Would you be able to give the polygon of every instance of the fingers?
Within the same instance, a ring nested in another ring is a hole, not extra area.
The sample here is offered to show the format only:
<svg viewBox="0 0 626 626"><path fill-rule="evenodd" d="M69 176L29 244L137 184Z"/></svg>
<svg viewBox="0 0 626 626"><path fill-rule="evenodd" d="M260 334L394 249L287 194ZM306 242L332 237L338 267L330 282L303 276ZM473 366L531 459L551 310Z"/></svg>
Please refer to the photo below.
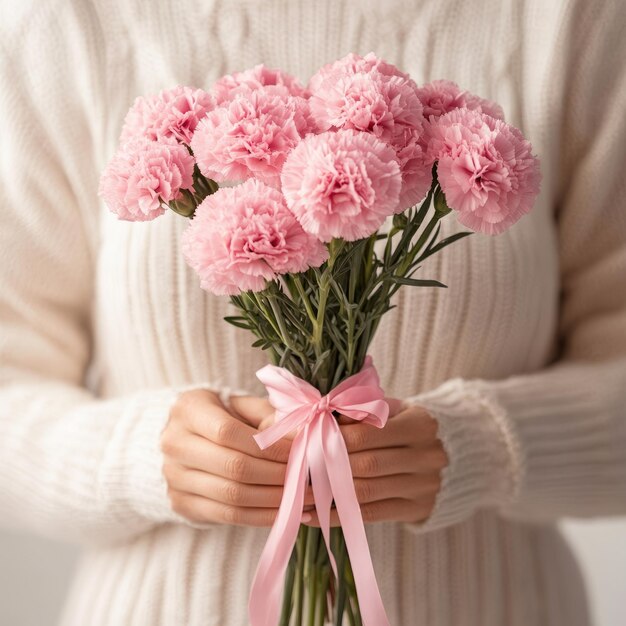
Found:
<svg viewBox="0 0 626 626"><path fill-rule="evenodd" d="M187 468L177 464L165 464L163 469L167 482L171 489L196 495L224 504L242 507L271 508L278 508L281 502L284 487L277 486L252 485L233 481L220 476L193 469ZM305 494L305 506L312 505L314 501L312 492L309 488Z"/></svg>
<svg viewBox="0 0 626 626"><path fill-rule="evenodd" d="M180 438L172 445L168 445L167 439L161 443L167 459L192 469L199 470L238 482L260 485L283 485L286 471L286 464L248 455L239 451L220 446L200 436L190 434L185 437Z"/></svg>
<svg viewBox="0 0 626 626"><path fill-rule="evenodd" d="M403 474L372 478L354 478L355 493L360 504L370 503L393 498L411 499L434 495L438 492L440 485L440 478L438 473L432 473L423 475Z"/></svg>
<svg viewBox="0 0 626 626"><path fill-rule="evenodd" d="M427 519L433 510L435 501L434 497L426 497L417 501L396 498L392 498L362 505L361 512L364 523L371 523L388 521L403 522L418 522ZM319 519L315 511L311 511L306 514L310 515L310 519L304 517L303 521L306 525L319 527ZM337 510L332 508L330 518L331 526L339 526L340 522Z"/></svg>
<svg viewBox="0 0 626 626"><path fill-rule="evenodd" d="M382 476L388 476L396 474L411 473L419 474L440 471L447 463L447 458L443 449L439 446L417 451L411 448L388 448L374 451L368 450L354 453L349 455L352 472L354 477L368 478Z"/></svg>
<svg viewBox="0 0 626 626"><path fill-rule="evenodd" d="M232 415L222 407L215 404L209 391L202 394L192 394L187 400L184 409L184 417L189 430L211 441L219 446L237 450L251 456L284 462L288 459L290 448L290 442L282 440L277 442L266 450L260 450L253 436L257 433L257 429L241 421ZM231 401L235 400L236 407L249 409L254 403L260 411L261 406L266 406L259 399L244 397L237 401L234 396Z"/></svg>
<svg viewBox="0 0 626 626"><path fill-rule="evenodd" d="M220 503L198 495L170 490L169 496L172 508L178 514L193 522L200 523L215 523L261 527L268 527L272 525L278 512L276 508L250 508Z"/></svg>
<svg viewBox="0 0 626 626"><path fill-rule="evenodd" d="M228 403L231 410L237 415L251 426L258 429L263 421L273 418L274 413L274 409L267 398L251 396L230 396Z"/></svg>
<svg viewBox="0 0 626 626"><path fill-rule="evenodd" d="M425 446L437 440L437 423L424 408L413 406L402 410L389 419L387 423L382 429L366 424L353 422L340 426L349 453L365 450L372 450L390 447L400 447L411 446L416 447Z"/></svg>

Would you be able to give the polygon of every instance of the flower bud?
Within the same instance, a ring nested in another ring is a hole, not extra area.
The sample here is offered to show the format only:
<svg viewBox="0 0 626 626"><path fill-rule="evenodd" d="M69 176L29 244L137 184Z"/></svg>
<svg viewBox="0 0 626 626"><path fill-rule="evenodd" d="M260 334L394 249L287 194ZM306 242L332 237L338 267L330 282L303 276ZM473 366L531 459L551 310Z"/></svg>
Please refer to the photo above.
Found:
<svg viewBox="0 0 626 626"><path fill-rule="evenodd" d="M173 211L184 217L191 217L195 214L196 204L193 196L190 192L183 191L180 198L171 201L168 205Z"/></svg>

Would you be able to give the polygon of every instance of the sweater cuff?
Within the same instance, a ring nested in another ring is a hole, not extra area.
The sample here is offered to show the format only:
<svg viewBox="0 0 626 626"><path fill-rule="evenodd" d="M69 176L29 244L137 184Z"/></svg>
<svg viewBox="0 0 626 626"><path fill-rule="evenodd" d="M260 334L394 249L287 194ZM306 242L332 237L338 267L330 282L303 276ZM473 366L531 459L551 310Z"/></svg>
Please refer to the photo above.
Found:
<svg viewBox="0 0 626 626"><path fill-rule="evenodd" d="M431 515L423 522L405 524L411 531L419 533L435 530L458 523L468 518L479 509L504 505L516 497L519 456L515 442L506 425L504 413L481 388L461 379L452 379L432 391L407 399L408 403L422 406L434 417L438 425L438 434L448 458L448 464L442 471L441 477L442 483Z"/></svg>
<svg viewBox="0 0 626 626"><path fill-rule="evenodd" d="M118 402L123 403L113 436L105 451L99 482L102 498L110 505L113 516L123 519L130 508L142 517L157 523L175 522L201 529L210 528L212 524L194 523L172 510L167 490L167 485L163 472L164 457L160 445L161 434L168 422L171 409L180 393L197 389L204 389L216 393L226 408L232 395L247 395L246 391L224 387L217 388L209 384L195 384L182 387L143 392ZM118 403L113 399L112 411L116 409Z"/></svg>
<svg viewBox="0 0 626 626"><path fill-rule="evenodd" d="M158 523L183 520L171 508L169 501L166 482L162 471L163 463L163 455L160 448L160 436L168 421L171 408L177 398L179 391L172 389L141 392L125 400L112 437L105 451L98 483L102 491L102 499L110 504L113 515L118 511L121 519L125 511L134 510L142 517Z"/></svg>

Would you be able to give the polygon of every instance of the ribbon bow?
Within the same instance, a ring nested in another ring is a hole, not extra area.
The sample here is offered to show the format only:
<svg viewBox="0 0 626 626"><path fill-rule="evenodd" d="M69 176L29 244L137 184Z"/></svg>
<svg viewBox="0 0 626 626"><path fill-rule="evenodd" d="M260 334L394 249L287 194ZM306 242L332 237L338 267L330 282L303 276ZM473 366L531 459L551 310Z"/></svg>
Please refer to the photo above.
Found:
<svg viewBox="0 0 626 626"><path fill-rule="evenodd" d="M330 514L333 498L343 530L347 549L352 566L358 599L364 626L389 626L375 577L360 509L356 495L346 446L333 412L382 428L387 421L389 410L372 361L368 355L361 371L345 380L324 396L313 386L282 368L270 365L261 368L256 374L267 389L270 402L276 411L276 422L268 429L253 436L260 448L264 450L293 430L297 431L288 460L283 496L276 519L262 553L252 585L249 602L249 618L252 626L276 626L279 619L281 598L286 570L298 534L309 472L316 509L333 570L337 576L336 565L330 547Z"/></svg>

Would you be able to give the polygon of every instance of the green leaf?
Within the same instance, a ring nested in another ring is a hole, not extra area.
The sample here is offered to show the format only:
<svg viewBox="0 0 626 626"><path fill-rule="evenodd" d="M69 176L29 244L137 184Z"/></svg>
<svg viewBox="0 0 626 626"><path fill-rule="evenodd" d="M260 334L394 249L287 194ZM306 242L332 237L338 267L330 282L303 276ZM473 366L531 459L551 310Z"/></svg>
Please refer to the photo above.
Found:
<svg viewBox="0 0 626 626"><path fill-rule="evenodd" d="M234 316L228 316L224 317L225 321L234 326L247 330L251 330L252 328L249 322L246 318L242 317Z"/></svg>
<svg viewBox="0 0 626 626"><path fill-rule="evenodd" d="M464 231L462 232L456 233L442 240L431 248L427 250L420 256L419 261L421 261L436 253L451 244L474 233L470 231Z"/></svg>
<svg viewBox="0 0 626 626"><path fill-rule="evenodd" d="M389 279L396 284L403 285L415 286L424 287L434 287L447 288L447 285L435 280L425 279L417 279L406 277L398 277L394 276Z"/></svg>

